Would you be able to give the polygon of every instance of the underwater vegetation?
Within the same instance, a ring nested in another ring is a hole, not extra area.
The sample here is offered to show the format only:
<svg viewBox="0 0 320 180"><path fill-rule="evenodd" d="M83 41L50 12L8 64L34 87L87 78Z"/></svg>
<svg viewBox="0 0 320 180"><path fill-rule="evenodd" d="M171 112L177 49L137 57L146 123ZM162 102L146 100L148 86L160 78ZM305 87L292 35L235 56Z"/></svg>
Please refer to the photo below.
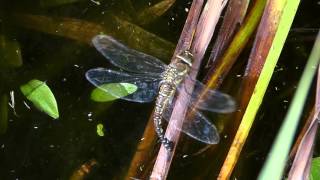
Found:
<svg viewBox="0 0 320 180"><path fill-rule="evenodd" d="M63 0L9 1L3 0L0 5L0 179L218 179L320 179L320 160L318 127L319 101L320 19L318 15L320 8L318 1L281 0L206 0L150 0L119 0L115 1L95 0Z"/></svg>

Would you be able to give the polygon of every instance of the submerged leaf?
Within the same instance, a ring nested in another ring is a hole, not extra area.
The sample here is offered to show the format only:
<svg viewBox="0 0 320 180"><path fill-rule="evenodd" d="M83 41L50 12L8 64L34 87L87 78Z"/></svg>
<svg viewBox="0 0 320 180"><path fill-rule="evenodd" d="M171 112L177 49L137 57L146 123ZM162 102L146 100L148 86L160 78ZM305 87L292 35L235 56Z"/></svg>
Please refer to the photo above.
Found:
<svg viewBox="0 0 320 180"><path fill-rule="evenodd" d="M107 13L103 15L104 21L100 24L78 19L53 17L36 15L26 14L14 14L12 18L16 25L26 28L63 37L72 39L77 41L86 43L91 44L92 37L98 34L102 33L110 35L118 39L125 41L130 48L136 49L159 58L165 60L169 60L172 55L174 48L174 44L134 24L119 17L112 13ZM106 26L101 25L105 24Z"/></svg>
<svg viewBox="0 0 320 180"><path fill-rule="evenodd" d="M103 124L98 124L97 126L97 130L96 131L98 136L104 136L104 128Z"/></svg>
<svg viewBox="0 0 320 180"><path fill-rule="evenodd" d="M152 6L145 9L138 14L137 18L139 23L142 24L146 24L150 23L154 21L161 16L167 12L169 8L173 7L172 6L175 2L175 0L163 0L158 3Z"/></svg>
<svg viewBox="0 0 320 180"><path fill-rule="evenodd" d="M12 40L3 35L0 34L0 68L8 68L20 67L22 64L22 58L21 54L20 45L16 40Z"/></svg>
<svg viewBox="0 0 320 180"><path fill-rule="evenodd" d="M59 116L58 108L56 100L52 92L48 86L47 87L46 83L39 80L34 79L28 82L28 83L21 86L20 87L21 92L25 95L27 99L31 101L35 106L38 109L44 112L56 120Z"/></svg>
<svg viewBox="0 0 320 180"><path fill-rule="evenodd" d="M310 177L309 179L311 180L315 180L320 179L320 157L316 157L318 158L313 158L311 166Z"/></svg>
<svg viewBox="0 0 320 180"><path fill-rule="evenodd" d="M135 92L137 90L137 86L133 84L129 83L107 83L109 84L104 84L93 90L91 94L91 98L93 101L100 102L105 102L112 101L131 94Z"/></svg>
<svg viewBox="0 0 320 180"><path fill-rule="evenodd" d="M0 134L4 134L6 132L8 124L8 99L7 94L6 96L5 94L1 96L0 101Z"/></svg>
<svg viewBox="0 0 320 180"><path fill-rule="evenodd" d="M55 7L64 5L69 4L80 2L85 0L40 0L40 6L43 7Z"/></svg>

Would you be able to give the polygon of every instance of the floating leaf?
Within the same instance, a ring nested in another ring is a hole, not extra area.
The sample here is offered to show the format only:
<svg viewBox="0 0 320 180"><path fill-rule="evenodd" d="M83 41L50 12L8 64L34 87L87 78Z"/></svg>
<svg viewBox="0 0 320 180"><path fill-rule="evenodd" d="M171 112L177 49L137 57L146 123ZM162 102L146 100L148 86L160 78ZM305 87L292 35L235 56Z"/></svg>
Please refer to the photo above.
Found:
<svg viewBox="0 0 320 180"><path fill-rule="evenodd" d="M103 124L98 124L97 126L97 130L96 131L98 136L104 136L104 128Z"/></svg>
<svg viewBox="0 0 320 180"><path fill-rule="evenodd" d="M8 99L7 94L6 96L5 94L1 96L0 101L0 134L4 134L6 132L8 124Z"/></svg>
<svg viewBox="0 0 320 180"><path fill-rule="evenodd" d="M91 98L93 101L100 102L105 102L112 101L131 94L135 92L137 90L137 86L133 84L127 83L109 83L107 84L103 84L93 90L91 94Z"/></svg>
<svg viewBox="0 0 320 180"><path fill-rule="evenodd" d="M315 180L320 179L320 157L316 157L318 158L313 158L311 166L310 176L310 180Z"/></svg>
<svg viewBox="0 0 320 180"><path fill-rule="evenodd" d="M56 119L59 117L58 106L57 108L57 103L53 94L49 87L46 84L46 83L39 80L33 79L26 84L21 86L20 87L21 92L25 95L27 99L31 101L35 106L38 109L46 113L53 118Z"/></svg>

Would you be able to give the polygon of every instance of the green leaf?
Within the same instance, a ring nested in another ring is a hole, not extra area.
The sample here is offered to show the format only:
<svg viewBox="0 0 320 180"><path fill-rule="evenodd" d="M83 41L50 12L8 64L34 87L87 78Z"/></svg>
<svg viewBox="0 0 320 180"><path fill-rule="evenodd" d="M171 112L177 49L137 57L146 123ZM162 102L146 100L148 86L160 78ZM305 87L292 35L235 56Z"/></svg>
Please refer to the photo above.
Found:
<svg viewBox="0 0 320 180"><path fill-rule="evenodd" d="M317 37L311 52L306 65L305 65L303 73L300 79L295 93L284 120L274 142L270 152L258 179L261 180L267 180L271 179L274 180L278 180L282 179L283 173L286 167L290 150L294 140L299 123L300 118L304 108L305 103L307 100L309 91L311 86L318 66L320 62L320 33L319 31ZM295 9L298 6L294 6ZM292 2L291 0L287 3Z"/></svg>
<svg viewBox="0 0 320 180"><path fill-rule="evenodd" d="M137 90L137 86L133 84L127 83L110 83L106 84L103 84L96 88L91 92L91 98L93 101L100 102L106 102L113 101L122 97L129 95L133 93Z"/></svg>
<svg viewBox="0 0 320 180"><path fill-rule="evenodd" d="M311 166L310 176L310 180L315 180L320 179L320 157L316 157L318 158L313 158Z"/></svg>
<svg viewBox="0 0 320 180"><path fill-rule="evenodd" d="M48 86L47 87L46 83L36 79L34 79L21 86L20 87L21 92L25 95L27 99L31 101L37 109L44 112L56 120L59 116L58 108L56 100L52 92Z"/></svg>
<svg viewBox="0 0 320 180"><path fill-rule="evenodd" d="M104 128L103 124L98 124L97 126L97 130L96 131L98 136L102 136L100 137L104 136Z"/></svg>

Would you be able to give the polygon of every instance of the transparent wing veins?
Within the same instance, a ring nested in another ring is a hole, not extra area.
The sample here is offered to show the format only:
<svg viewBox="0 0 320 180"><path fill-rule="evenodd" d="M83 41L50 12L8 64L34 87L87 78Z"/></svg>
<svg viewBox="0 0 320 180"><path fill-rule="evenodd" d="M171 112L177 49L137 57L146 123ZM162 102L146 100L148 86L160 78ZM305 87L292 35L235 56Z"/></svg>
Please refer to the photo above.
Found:
<svg viewBox="0 0 320 180"><path fill-rule="evenodd" d="M119 42L110 36L104 35L97 35L91 40L96 49L115 66L126 71L130 72L148 74L161 74L165 69L167 65L158 59L154 57L135 50L131 49L124 45Z"/></svg>
<svg viewBox="0 0 320 180"><path fill-rule="evenodd" d="M153 101L157 93L158 86L160 81L160 77L154 76L143 76L140 74L134 74L117 71L109 70L111 69L100 68L96 68L94 69L90 69L90 70L86 72L86 76L87 80L95 86L107 92L108 93L110 93L108 90L101 88L101 85L109 83L128 83L133 84L137 86L137 91L132 94L123 97L119 97L120 99L124 99L130 101L143 103L144 102L148 102ZM111 95L118 97L118 93L113 93L111 92Z"/></svg>

